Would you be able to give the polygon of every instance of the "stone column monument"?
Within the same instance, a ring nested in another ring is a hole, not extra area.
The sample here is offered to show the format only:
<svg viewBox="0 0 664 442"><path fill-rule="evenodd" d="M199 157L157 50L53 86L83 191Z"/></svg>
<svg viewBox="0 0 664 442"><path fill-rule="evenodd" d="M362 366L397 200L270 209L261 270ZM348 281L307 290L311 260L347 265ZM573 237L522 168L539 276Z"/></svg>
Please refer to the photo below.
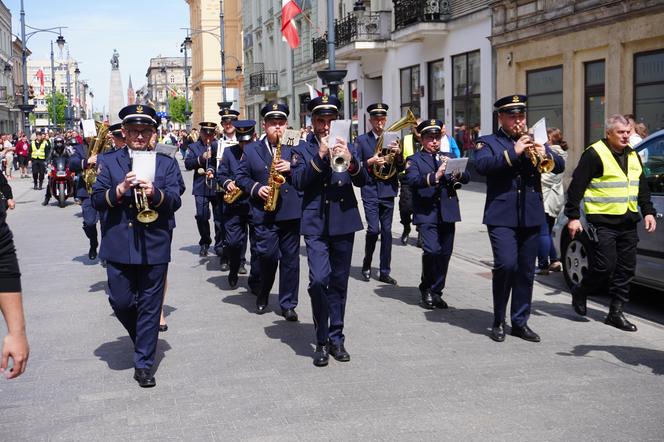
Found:
<svg viewBox="0 0 664 442"><path fill-rule="evenodd" d="M119 53L114 49L113 55L110 61L111 65L111 72L109 94L109 124L114 124L120 122L120 119L118 115L119 111L124 107L124 93L121 76L119 68Z"/></svg>

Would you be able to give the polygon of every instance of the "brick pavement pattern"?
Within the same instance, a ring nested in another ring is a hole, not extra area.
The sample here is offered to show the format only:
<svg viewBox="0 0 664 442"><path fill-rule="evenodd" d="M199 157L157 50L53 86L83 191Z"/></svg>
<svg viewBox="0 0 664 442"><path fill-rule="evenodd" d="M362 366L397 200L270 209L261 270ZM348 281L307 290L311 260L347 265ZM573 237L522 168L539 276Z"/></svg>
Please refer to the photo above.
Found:
<svg viewBox="0 0 664 442"><path fill-rule="evenodd" d="M133 378L130 340L107 304L105 269L89 261L77 205L41 207L43 193L30 189L28 180L12 181L18 207L8 218L15 235L22 272L31 357L26 374L14 381L0 380L0 440L50 441L71 440L185 440L189 441L264 440L508 441L631 440L664 440L664 326L632 317L640 330L632 335L602 324L606 308L591 301L587 320L572 313L569 293L554 285L536 283L531 327L543 337L539 345L508 336L504 343L495 343L486 336L492 321L490 270L482 261L491 260L486 230L481 224L483 185L471 185L460 193L464 219L457 227L457 241L444 296L451 309L427 311L419 307L420 249L398 243L401 226L395 221L392 275L399 281L399 288L359 280L365 233L357 233L346 318L346 343L353 360L344 364L331 360L327 369L312 366L314 334L307 290L305 250L301 246L300 323L288 323L275 313L276 295L271 297L271 312L262 316L253 314L255 297L247 292L245 276L236 290L230 290L215 258L199 258L192 197L187 192L177 218L166 303L169 331L160 334L155 389L140 389Z"/></svg>

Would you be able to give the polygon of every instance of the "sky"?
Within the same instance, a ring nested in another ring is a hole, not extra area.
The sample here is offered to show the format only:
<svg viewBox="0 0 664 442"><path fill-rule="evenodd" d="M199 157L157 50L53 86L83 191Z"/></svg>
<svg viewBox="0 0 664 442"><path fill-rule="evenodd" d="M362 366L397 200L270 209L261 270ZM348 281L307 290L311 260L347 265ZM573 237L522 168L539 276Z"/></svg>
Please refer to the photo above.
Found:
<svg viewBox="0 0 664 442"><path fill-rule="evenodd" d="M94 111L108 110L111 60L115 48L119 54L119 65L122 78L124 102L130 74L135 91L146 83L146 75L150 58L158 56L183 56L179 48L187 33L183 28L189 26L189 8L185 0L44 0L24 0L25 20L26 25L42 29L63 26L62 33L69 48L70 56L79 62L80 79L87 80L94 95ZM56 34L38 33L28 39L27 46L32 52L31 58L50 59L50 40L54 41L55 56L58 57L58 49L55 45ZM20 18L21 0L1 0L12 13L12 33L20 37L21 33ZM32 31L26 27L26 35Z"/></svg>

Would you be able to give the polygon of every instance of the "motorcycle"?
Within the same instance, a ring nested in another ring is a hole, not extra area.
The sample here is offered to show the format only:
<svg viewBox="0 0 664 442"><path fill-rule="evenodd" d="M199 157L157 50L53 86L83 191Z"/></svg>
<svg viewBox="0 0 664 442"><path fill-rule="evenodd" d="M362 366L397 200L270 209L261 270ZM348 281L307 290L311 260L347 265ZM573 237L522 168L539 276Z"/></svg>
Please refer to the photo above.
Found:
<svg viewBox="0 0 664 442"><path fill-rule="evenodd" d="M54 160L53 164L50 168L49 175L49 183L51 195L58 201L58 205L62 208L65 207L65 202L67 198L73 197L74 193L74 172L70 171L67 162L67 158L63 157L59 157Z"/></svg>

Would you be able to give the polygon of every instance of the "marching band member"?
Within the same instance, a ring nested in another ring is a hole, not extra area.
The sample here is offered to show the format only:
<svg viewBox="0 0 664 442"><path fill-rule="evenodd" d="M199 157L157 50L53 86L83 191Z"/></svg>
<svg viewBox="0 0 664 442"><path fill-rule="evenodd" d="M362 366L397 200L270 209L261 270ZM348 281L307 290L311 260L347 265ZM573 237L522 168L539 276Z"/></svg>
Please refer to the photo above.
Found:
<svg viewBox="0 0 664 442"><path fill-rule="evenodd" d="M398 172L386 180L374 176L374 168L385 164L386 158L380 153L376 152L376 145L379 137L383 134L389 107L382 103L368 105L367 110L370 116L369 120L372 130L357 137L355 142L359 159L369 172L367 183L361 187L361 193L367 227L365 246L365 253L361 272L364 280L369 282L371 275L371 262L379 234L381 239L379 273L379 281L389 284L396 285L397 281L390 276L391 268L390 269L392 245L392 223L394 208L394 200L398 192ZM395 164L397 171L403 170L403 158L400 147L396 146L393 151Z"/></svg>
<svg viewBox="0 0 664 442"><path fill-rule="evenodd" d="M314 133L294 151L291 161L293 169L293 181L296 188L304 192L301 229L306 245L309 270L309 285L308 290L311 300L316 336L316 348L313 363L317 366L327 366L331 354L337 361L346 362L351 358L345 347L345 338L343 332L348 283L355 232L360 231L363 227L353 187L365 185L368 173L345 140L328 140L331 121L337 119L340 103L336 96L314 98L309 103ZM341 156L348 165L347 171L337 172L331 168L331 154Z"/></svg>
<svg viewBox="0 0 664 442"><path fill-rule="evenodd" d="M126 147L105 154L103 165L93 186L92 206L98 210L105 226L101 241L100 258L106 260L110 303L117 317L125 328L134 344L134 378L141 387L153 387L157 384L151 371L154 361L158 338L160 310L163 302L164 288L171 250L172 233L175 226L174 212L179 209L185 188L177 161L166 155L156 154L155 175L154 181L140 180L135 184L136 174L132 169L132 156L134 151L149 150L149 141L157 129L156 110L144 105L131 105L123 108L118 115L122 118L122 130L127 142ZM139 221L137 205L139 188L145 195L150 209L156 211L158 218L148 225Z"/></svg>
<svg viewBox="0 0 664 442"><path fill-rule="evenodd" d="M261 111L263 129L266 134L265 138L245 147L236 177L236 182L249 197L251 205L251 219L255 226L256 244L260 270L260 286L256 303L256 312L261 315L266 311L270 294L278 265L280 270L279 283L279 301L282 316L288 321L297 321L298 317L295 309L298 303L299 277L299 265L300 221L302 210L302 198L291 184L291 148L287 146L280 146L279 139L286 129L289 110L287 105L275 102L265 104ZM271 201L270 195L277 194L275 210L265 210ZM277 182L282 180L284 180L279 189ZM274 183L274 187L269 186L270 180Z"/></svg>
<svg viewBox="0 0 664 442"><path fill-rule="evenodd" d="M478 173L486 176L487 188L483 222L487 226L494 257L494 264L492 281L494 310L494 320L490 336L497 343L505 340L505 316L507 304L511 293L511 334L531 342L540 342L540 337L527 324L530 314L536 255L538 250L538 238L540 227L545 221L541 190L541 173L531 160L535 155L554 161L553 173L561 173L564 169L564 161L547 147L533 142L530 136L524 133L526 122L526 95L511 95L497 100L494 104L500 128L495 133L478 139L475 148L475 166Z"/></svg>
<svg viewBox="0 0 664 442"><path fill-rule="evenodd" d="M217 248L217 244L221 244L221 233L217 225L222 221L216 219L218 215L217 206L219 202L215 189L216 185L215 172L217 168L216 161L217 144L214 138L215 134L216 123L210 122L200 122L200 137L197 142L190 144L184 161L186 170L194 170L193 177L192 193L195 197L196 211L195 217L200 238L199 243L199 256L203 257L208 255L208 250L212 242L209 223L210 215L210 204L212 208L212 214L215 219L215 251Z"/></svg>
<svg viewBox="0 0 664 442"><path fill-rule="evenodd" d="M461 172L447 169L447 159L459 156L450 152L440 153L443 122L437 119L425 120L417 126L417 131L421 137L422 150L407 158L405 182L413 189L413 220L418 229L422 239L422 267L421 282L419 286L422 306L427 309L439 308L444 309L449 307L442 297L442 292L445 286L448 268L453 249L455 230L455 223L461 220L459 206L459 202L456 190L457 186L468 183L470 177L467 171Z"/></svg>
<svg viewBox="0 0 664 442"><path fill-rule="evenodd" d="M247 234L250 218L249 210L250 208L247 194L242 194L233 202L226 201L222 219L225 227L225 242L227 246L227 252L229 259L229 270L228 281L231 288L236 288L241 267L241 256L246 249L247 239ZM252 142L256 124L255 120L234 120L233 124L238 144L225 149L218 170L219 181L228 196L242 191L236 183L236 174L245 146ZM253 290L260 283L258 263L254 240L251 240L251 270L248 283Z"/></svg>

